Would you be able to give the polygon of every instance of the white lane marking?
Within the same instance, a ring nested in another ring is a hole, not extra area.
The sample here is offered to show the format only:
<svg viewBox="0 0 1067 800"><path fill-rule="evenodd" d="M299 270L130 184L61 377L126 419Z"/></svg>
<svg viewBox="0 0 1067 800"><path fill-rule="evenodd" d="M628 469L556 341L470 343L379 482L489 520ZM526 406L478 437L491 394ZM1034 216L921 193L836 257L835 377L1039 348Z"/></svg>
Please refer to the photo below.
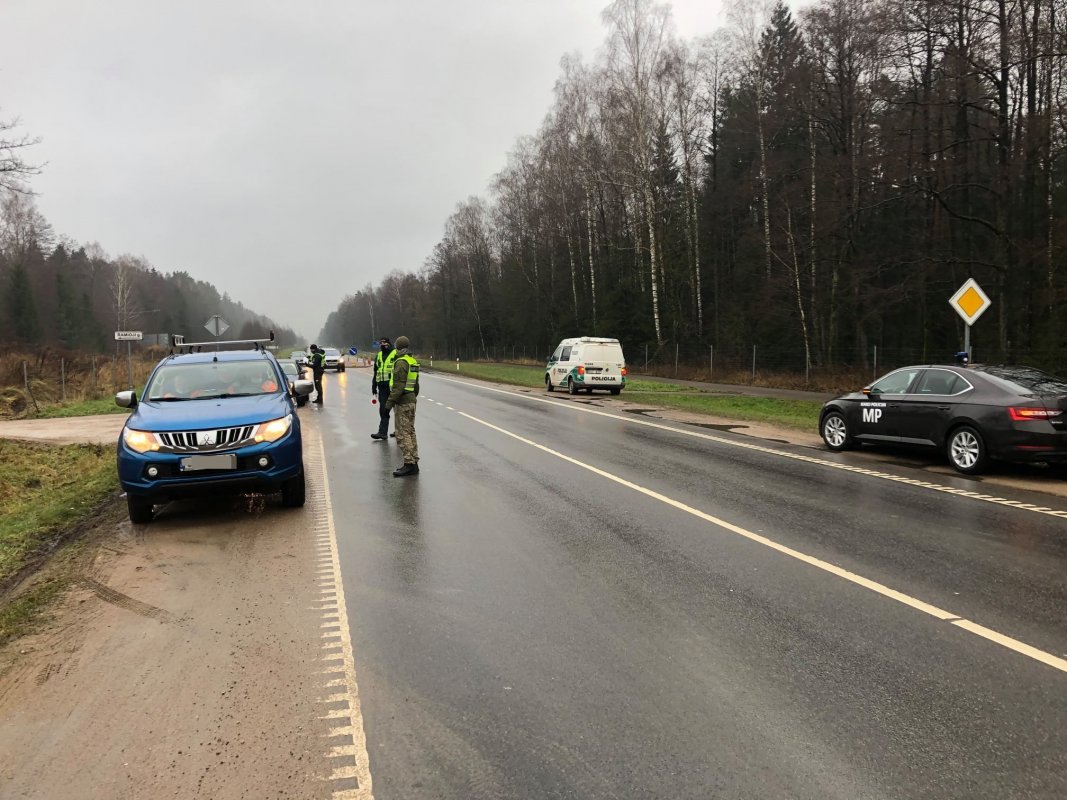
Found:
<svg viewBox="0 0 1067 800"><path fill-rule="evenodd" d="M901 476L862 467L845 464L813 456L785 451L748 442L733 440L709 434L678 428L644 419L631 418L597 410L565 401L552 400L465 382L449 378L441 379L477 389L504 394L536 402L546 403L558 408L605 417L632 424L644 426L740 448L800 461L939 492L1060 518L1067 519L1067 511L1054 509L963 489L955 488L918 479Z"/></svg>
<svg viewBox="0 0 1067 800"><path fill-rule="evenodd" d="M343 672L343 680L339 682L330 681L327 688L332 691L322 702L344 701L348 708L327 711L320 719L337 720L352 736L352 744L328 751L326 757L351 756L356 763L333 769L327 780L355 780L356 787L332 790L330 796L336 800L373 800L372 783L351 638L338 552L336 531L323 444L320 436L308 436L304 441L311 457L305 459L305 468L312 476L310 501L319 504L320 513L325 517L327 541L330 547L330 582L335 586L326 595L330 598L331 610L322 617L328 621L321 624L321 637L330 651L322 655L320 663L326 667L329 674ZM317 576L320 586L325 579Z"/></svg>
<svg viewBox="0 0 1067 800"><path fill-rule="evenodd" d="M825 561L789 547L652 490L579 460L464 412L459 412L461 416L602 477L759 544L943 621L949 621L960 628L1066 673L1067 661L963 618L955 614Z"/></svg>

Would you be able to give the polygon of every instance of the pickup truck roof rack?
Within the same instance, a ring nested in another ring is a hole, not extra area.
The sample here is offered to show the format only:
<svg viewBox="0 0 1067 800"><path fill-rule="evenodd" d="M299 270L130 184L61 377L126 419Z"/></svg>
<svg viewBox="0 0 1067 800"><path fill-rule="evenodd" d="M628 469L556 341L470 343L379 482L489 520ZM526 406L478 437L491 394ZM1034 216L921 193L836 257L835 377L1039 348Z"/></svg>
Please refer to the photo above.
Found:
<svg viewBox="0 0 1067 800"><path fill-rule="evenodd" d="M275 340L275 333L271 330L267 339L254 339L200 342L185 342L183 334L172 334L172 349L183 350L188 353L202 351L204 347L214 347L217 352L224 345L253 345L255 350L265 351L267 344Z"/></svg>

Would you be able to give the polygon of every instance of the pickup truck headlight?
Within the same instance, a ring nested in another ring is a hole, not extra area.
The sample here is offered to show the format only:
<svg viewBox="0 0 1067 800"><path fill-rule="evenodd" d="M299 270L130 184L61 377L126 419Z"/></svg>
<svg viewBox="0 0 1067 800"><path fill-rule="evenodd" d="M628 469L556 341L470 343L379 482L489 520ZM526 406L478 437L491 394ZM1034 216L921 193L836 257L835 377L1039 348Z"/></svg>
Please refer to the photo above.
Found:
<svg viewBox="0 0 1067 800"><path fill-rule="evenodd" d="M128 428L123 428L123 440L127 447L138 453L145 453L151 451L158 451L160 447L155 437L152 433Z"/></svg>
<svg viewBox="0 0 1067 800"><path fill-rule="evenodd" d="M255 437L255 442L273 442L278 440L285 436L290 430L292 422L292 415L286 415L285 417L272 420L259 424Z"/></svg>

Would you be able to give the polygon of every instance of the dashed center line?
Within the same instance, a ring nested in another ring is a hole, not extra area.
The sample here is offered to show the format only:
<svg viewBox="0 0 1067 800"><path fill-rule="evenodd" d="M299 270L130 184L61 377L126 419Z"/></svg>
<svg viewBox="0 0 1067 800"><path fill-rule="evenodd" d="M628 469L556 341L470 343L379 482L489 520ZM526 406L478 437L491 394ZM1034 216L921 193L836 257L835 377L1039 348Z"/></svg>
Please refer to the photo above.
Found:
<svg viewBox="0 0 1067 800"><path fill-rule="evenodd" d="M464 412L457 412L463 417L569 463L712 524L720 528L757 543L880 595L917 610L1058 670L1067 673L1067 660L1058 657L921 600L828 562L781 544L765 536L748 530L565 454Z"/></svg>
<svg viewBox="0 0 1067 800"><path fill-rule="evenodd" d="M942 493L1060 518L1067 519L1067 511L1059 510L965 489L961 489L872 469L842 463L819 457L785 451L749 442L739 441L642 419L630 418L577 405L564 401L557 401L470 383L438 375L441 379L469 387L502 394L535 402L547 403L554 407L608 418L635 425L653 428L717 443L795 460Z"/></svg>

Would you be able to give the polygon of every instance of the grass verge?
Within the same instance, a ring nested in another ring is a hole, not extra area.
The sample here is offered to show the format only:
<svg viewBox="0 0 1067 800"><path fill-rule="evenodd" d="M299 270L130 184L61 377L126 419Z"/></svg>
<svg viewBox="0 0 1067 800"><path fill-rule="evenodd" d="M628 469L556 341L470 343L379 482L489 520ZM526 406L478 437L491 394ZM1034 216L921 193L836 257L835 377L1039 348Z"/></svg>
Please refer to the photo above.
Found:
<svg viewBox="0 0 1067 800"><path fill-rule="evenodd" d="M97 445L75 445L55 446L0 440L0 506L5 510L0 519L0 592L7 590L28 567L55 549L67 535L102 505L117 487L113 447ZM37 583L6 605L0 613L0 641L24 631L29 620L67 584L63 579L64 570L59 569L49 578Z"/></svg>
<svg viewBox="0 0 1067 800"><path fill-rule="evenodd" d="M652 406L672 408L742 421L770 423L809 432L817 430L821 403L816 401L784 399L739 395L725 395L659 381L634 378L629 381L622 395L624 399ZM544 384L544 368L468 362L461 364L458 372L451 365L438 367L434 370L448 376L465 377L533 388L542 388Z"/></svg>
<svg viewBox="0 0 1067 800"><path fill-rule="evenodd" d="M102 414L128 414L130 410L116 405L114 399L109 397L64 404L51 405L43 406L35 418L51 418L72 417Z"/></svg>

